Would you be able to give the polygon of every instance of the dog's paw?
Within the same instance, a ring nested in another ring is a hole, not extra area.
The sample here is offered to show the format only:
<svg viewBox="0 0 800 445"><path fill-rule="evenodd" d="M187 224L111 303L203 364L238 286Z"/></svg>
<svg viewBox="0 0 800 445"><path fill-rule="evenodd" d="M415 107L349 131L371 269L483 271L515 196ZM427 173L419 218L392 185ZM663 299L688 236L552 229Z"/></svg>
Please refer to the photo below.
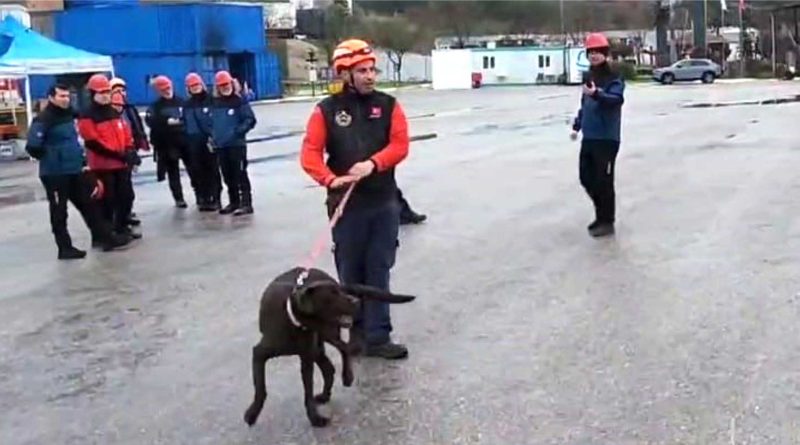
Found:
<svg viewBox="0 0 800 445"><path fill-rule="evenodd" d="M347 387L351 387L354 381L354 377L353 372L351 369L345 369L342 374L342 380L343 386Z"/></svg>
<svg viewBox="0 0 800 445"><path fill-rule="evenodd" d="M316 416L311 416L310 415L309 420L313 427L325 427L329 425L330 421L331 420L327 418L319 415L314 415Z"/></svg>
<svg viewBox="0 0 800 445"><path fill-rule="evenodd" d="M331 398L331 394L329 393L323 393L316 395L314 398L315 402L321 404L325 404L329 402Z"/></svg>
<svg viewBox="0 0 800 445"><path fill-rule="evenodd" d="M244 415L244 419L245 423L249 426L253 426L256 422L262 408L254 406L250 406L252 407L248 408Z"/></svg>

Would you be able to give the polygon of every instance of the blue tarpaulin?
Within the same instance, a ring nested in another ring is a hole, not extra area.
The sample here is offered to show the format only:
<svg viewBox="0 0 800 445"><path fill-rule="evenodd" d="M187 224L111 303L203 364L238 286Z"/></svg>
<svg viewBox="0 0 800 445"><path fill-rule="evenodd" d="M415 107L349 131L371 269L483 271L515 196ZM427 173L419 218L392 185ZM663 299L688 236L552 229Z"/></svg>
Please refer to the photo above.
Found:
<svg viewBox="0 0 800 445"><path fill-rule="evenodd" d="M13 17L7 16L0 24L0 49L6 49L0 56L0 74L12 73L26 75L113 71L112 57L92 53L57 42L41 35L23 25Z"/></svg>
<svg viewBox="0 0 800 445"><path fill-rule="evenodd" d="M32 120L32 102L30 84L30 76L35 75L98 72L113 72L113 63L111 57L96 54L66 45L47 38L26 27L17 20L11 16L7 16L0 24L0 50L4 50L0 56L0 77L10 77L25 78L25 99L28 123Z"/></svg>

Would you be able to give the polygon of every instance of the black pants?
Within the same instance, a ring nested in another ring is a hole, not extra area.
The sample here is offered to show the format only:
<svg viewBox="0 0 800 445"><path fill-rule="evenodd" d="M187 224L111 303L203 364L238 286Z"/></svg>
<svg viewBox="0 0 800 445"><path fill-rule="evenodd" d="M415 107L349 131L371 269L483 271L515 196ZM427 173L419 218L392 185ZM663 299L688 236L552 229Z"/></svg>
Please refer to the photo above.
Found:
<svg viewBox="0 0 800 445"><path fill-rule="evenodd" d="M252 205L251 191L251 187L247 171L247 153L246 146L239 146L237 147L229 147L219 148L217 151L222 174L228 191L229 199L229 203L235 206L245 205L246 206Z"/></svg>
<svg viewBox="0 0 800 445"><path fill-rule="evenodd" d="M104 218L117 232L121 232L125 230L133 207L134 195L131 177L131 170L126 168L124 169L95 172L97 176L103 183L105 189L103 198L101 201L101 207Z"/></svg>
<svg viewBox="0 0 800 445"><path fill-rule="evenodd" d="M398 201L400 205L400 216L401 220L404 218L410 218L414 213L411 208L408 202L404 197L401 190L398 187L397 191L397 195Z"/></svg>
<svg viewBox="0 0 800 445"><path fill-rule="evenodd" d="M92 186L85 177L79 174L72 175L44 176L40 178L45 188L48 200L51 226L59 251L63 251L72 247L72 241L67 228L67 203L71 201L81 215L90 231L94 240L105 241L110 239L111 228L104 220L98 206L90 197Z"/></svg>
<svg viewBox="0 0 800 445"><path fill-rule="evenodd" d="M205 139L191 140L190 147L192 158L191 163L193 167L193 172L191 176L193 177L196 185L196 192L198 197L208 203L218 203L220 198L221 188L220 167L217 154L210 152Z"/></svg>
<svg viewBox="0 0 800 445"><path fill-rule="evenodd" d="M579 168L580 180L588 195L593 201L596 213L596 220L601 223L608 223L613 224L615 220L615 198L614 179L615 161L620 145L618 141L602 140L584 140L581 147Z"/></svg>
<svg viewBox="0 0 800 445"><path fill-rule="evenodd" d="M171 192L175 201L179 201L184 200L184 198L180 176L180 161L182 161L189 176L191 186L196 192L197 190L192 168L190 152L189 147L181 144L160 146L155 148L157 158L158 180L162 182L165 173L168 179Z"/></svg>
<svg viewBox="0 0 800 445"><path fill-rule="evenodd" d="M364 284L390 291L390 272L395 263L398 244L399 220L399 205L394 199L382 204L367 206L355 206L346 208L341 218L333 229L334 253L335 263L341 284ZM366 342L371 345L379 345L389 341L392 328L389 303L375 301L363 301L354 321L354 329L364 332Z"/></svg>

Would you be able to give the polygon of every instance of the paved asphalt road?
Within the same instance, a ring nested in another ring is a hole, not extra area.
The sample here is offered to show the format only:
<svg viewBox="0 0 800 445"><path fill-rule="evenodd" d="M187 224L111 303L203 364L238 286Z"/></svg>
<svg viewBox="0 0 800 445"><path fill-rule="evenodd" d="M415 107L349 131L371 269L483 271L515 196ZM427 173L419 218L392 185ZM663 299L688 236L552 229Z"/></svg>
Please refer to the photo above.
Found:
<svg viewBox="0 0 800 445"><path fill-rule="evenodd" d="M592 240L584 231L593 211L577 180L578 144L568 141L568 123L578 104L578 89L557 87L481 89L469 92L400 92L415 135L437 133L437 138L413 143L411 156L398 172L399 182L414 208L431 217L425 225L403 228L392 288L420 296L413 304L394 307L395 339L409 345L411 358L399 364L359 358L353 388L334 387L330 428L313 430L305 417L297 358L277 359L267 365L269 398L258 424L248 429L241 418L251 399L250 351L257 339L258 296L271 278L301 260L325 225L323 193L300 171L296 157L300 135L252 145L251 157L264 159L251 165L256 214L243 220L172 208L167 185L148 180L149 160L137 179L136 209L143 221L144 239L123 252L91 252L83 262L57 262L44 201L0 207L0 444L575 444L788 444L800 442L800 178L796 104L687 110L682 103L780 97L797 94L796 83L757 82L736 84L629 87L624 112L624 139L618 164L618 231L614 239ZM301 131L312 103L258 106L260 131ZM88 233L74 210L69 222L77 247L87 247ZM333 272L329 254L319 264Z"/></svg>

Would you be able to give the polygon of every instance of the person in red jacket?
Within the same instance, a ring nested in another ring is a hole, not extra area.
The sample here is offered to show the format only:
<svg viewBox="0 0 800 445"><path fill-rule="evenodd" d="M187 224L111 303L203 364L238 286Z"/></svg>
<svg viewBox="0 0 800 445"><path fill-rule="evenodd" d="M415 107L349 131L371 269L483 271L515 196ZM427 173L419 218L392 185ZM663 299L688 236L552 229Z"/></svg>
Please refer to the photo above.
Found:
<svg viewBox="0 0 800 445"><path fill-rule="evenodd" d="M97 74L90 77L87 87L91 96L91 102L79 119L78 127L87 151L87 161L89 169L103 182L105 193L102 201L103 215L113 225L115 232L135 238L142 236L132 231L128 223L133 201L132 183L130 176L130 168L141 162L133 145L133 136L129 125L125 122L120 113L112 105L111 84L103 74Z"/></svg>
<svg viewBox="0 0 800 445"><path fill-rule="evenodd" d="M340 281L346 284L365 284L389 290L390 271L395 262L398 239L400 212L394 168L407 157L409 146L408 125L403 109L394 97L375 90L376 74L376 57L370 45L361 40L347 40L336 47L333 59L334 70L346 80L343 91L326 98L316 106L309 120L301 152L301 167L317 182L328 189L329 218L351 184L357 183L340 219L333 229L334 257ZM352 339L355 345L366 342L366 355L392 359L405 358L408 354L406 346L391 341L390 334L392 330L389 304L366 300L355 319ZM326 151L328 156L326 163L323 158Z"/></svg>

